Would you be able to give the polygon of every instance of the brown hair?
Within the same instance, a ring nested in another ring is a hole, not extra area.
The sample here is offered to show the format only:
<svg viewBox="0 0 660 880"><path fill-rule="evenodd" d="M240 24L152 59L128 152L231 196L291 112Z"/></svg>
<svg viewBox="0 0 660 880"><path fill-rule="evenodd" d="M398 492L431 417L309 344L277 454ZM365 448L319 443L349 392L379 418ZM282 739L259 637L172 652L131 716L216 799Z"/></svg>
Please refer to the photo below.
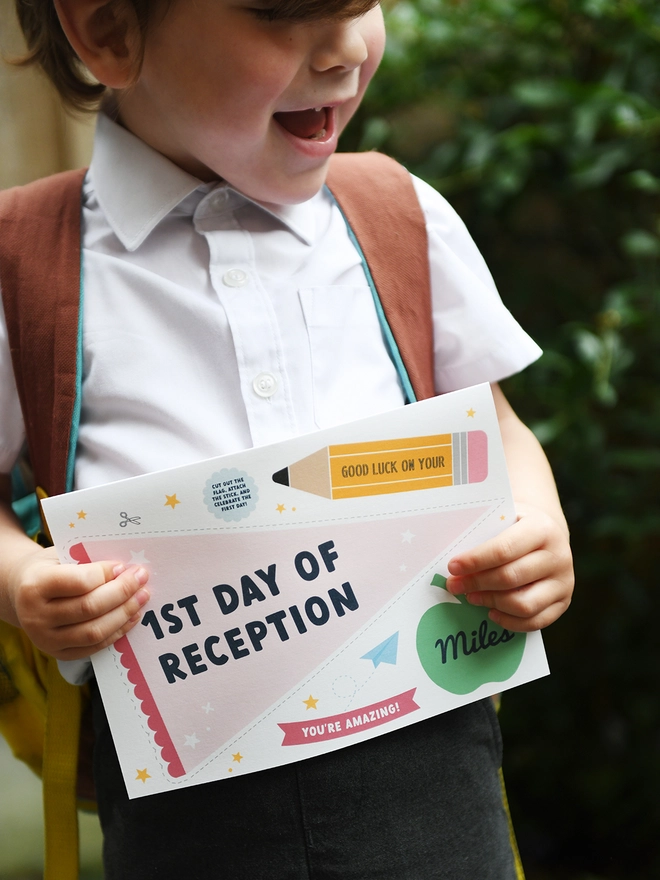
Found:
<svg viewBox="0 0 660 880"><path fill-rule="evenodd" d="M79 110L94 110L105 91L105 86L92 80L86 69L69 43L62 29L52 0L15 0L17 16L29 50L23 57L14 62L21 66L36 64L41 67L69 106ZM264 17L272 20L308 21L339 18L343 19L361 15L378 4L378 0L272 0L264 0ZM132 8L139 26L142 47L156 7L165 5L170 0L122 0Z"/></svg>

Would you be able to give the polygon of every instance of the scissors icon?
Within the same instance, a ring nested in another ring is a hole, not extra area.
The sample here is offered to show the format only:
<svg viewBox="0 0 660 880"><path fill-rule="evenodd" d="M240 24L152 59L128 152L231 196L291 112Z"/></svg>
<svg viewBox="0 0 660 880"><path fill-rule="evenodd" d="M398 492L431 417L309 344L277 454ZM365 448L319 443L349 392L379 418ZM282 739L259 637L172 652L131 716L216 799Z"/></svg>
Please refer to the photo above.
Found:
<svg viewBox="0 0 660 880"><path fill-rule="evenodd" d="M139 525L141 521L141 517L137 516L131 517L130 518L126 512L120 512L119 516L123 519L119 522L120 527L125 527L129 524Z"/></svg>

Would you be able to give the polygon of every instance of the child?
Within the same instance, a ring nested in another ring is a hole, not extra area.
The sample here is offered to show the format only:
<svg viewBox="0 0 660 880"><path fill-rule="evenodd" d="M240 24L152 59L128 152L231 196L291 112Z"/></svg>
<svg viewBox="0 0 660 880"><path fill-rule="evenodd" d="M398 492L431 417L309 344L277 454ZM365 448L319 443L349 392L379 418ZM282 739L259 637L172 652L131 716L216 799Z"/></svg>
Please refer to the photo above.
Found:
<svg viewBox="0 0 660 880"><path fill-rule="evenodd" d="M16 0L30 50L71 104L93 103L104 92L92 164L82 191L85 296L83 400L74 485L81 488L274 441L403 404L403 393L385 347L359 259L324 185L328 161L380 61L385 40L380 9L370 0L53 0ZM496 717L489 699L325 756L228 781L127 801L99 695L94 692L96 782L107 880L154 877L347 880L449 878L514 879L516 870L499 781L500 743ZM526 632L551 624L570 603L573 582L567 528L542 448L492 384L520 519L502 535L451 560L448 588L491 610L493 620L511 630ZM110 562L68 567L25 537L6 503L0 508L0 617L23 628L37 646L60 660L69 680L82 680L90 664L83 660L132 629L149 597L146 570ZM440 196L414 181L427 221L434 315L436 391L443 392L486 380L494 383L534 361L540 351L502 306L484 263L459 220ZM3 323L0 322L0 473L8 474L20 452L24 434ZM84 78L84 66L101 85ZM8 503L9 479L1 483Z"/></svg>

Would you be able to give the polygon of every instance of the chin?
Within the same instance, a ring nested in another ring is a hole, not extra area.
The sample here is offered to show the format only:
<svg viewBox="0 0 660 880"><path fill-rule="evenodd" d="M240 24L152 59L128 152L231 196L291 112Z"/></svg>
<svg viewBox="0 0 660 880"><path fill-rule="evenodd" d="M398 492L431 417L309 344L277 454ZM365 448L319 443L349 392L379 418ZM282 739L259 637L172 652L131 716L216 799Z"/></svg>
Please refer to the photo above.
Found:
<svg viewBox="0 0 660 880"><path fill-rule="evenodd" d="M269 200L276 204L300 204L312 198L321 190L325 183L328 171L328 160L322 166L312 172L307 172L292 176L283 182L274 193L274 198Z"/></svg>
<svg viewBox="0 0 660 880"><path fill-rule="evenodd" d="M228 176L224 178L229 184L249 198L265 204L284 205L300 204L314 197L324 185L328 172L329 158L314 167L297 170L280 170L270 174L244 176L240 179L232 179Z"/></svg>

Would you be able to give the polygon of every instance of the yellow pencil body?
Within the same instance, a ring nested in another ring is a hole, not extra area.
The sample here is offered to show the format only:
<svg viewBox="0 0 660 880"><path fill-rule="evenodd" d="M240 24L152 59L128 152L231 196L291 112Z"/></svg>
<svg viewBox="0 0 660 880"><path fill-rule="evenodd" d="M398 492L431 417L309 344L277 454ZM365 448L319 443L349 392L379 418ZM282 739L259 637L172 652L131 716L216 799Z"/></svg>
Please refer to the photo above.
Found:
<svg viewBox="0 0 660 880"><path fill-rule="evenodd" d="M330 445L272 475L275 482L335 500L459 485L483 481L487 475L487 436L482 430L399 439Z"/></svg>

